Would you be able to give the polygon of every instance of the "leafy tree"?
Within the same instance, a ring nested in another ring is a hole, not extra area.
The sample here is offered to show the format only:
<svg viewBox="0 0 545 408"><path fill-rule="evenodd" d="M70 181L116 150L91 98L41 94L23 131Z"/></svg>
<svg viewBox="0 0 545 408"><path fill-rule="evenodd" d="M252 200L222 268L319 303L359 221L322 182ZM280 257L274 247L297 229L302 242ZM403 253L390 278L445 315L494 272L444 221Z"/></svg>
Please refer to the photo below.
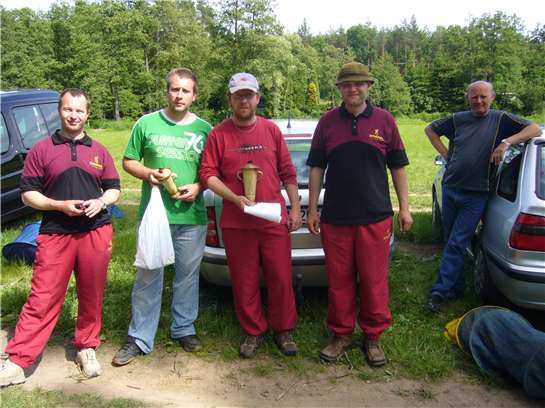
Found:
<svg viewBox="0 0 545 408"><path fill-rule="evenodd" d="M411 113L412 109L410 91L406 83L403 79L390 54L386 54L377 60L373 68L372 74L375 79L375 82L371 89L370 94L372 100L375 104L388 110L394 115L402 115Z"/></svg>
<svg viewBox="0 0 545 408"><path fill-rule="evenodd" d="M54 54L51 45L52 33L47 19L27 8L12 10L6 10L0 6L0 24L2 31L0 46L2 55L1 61L2 83L2 88L6 89L13 88L58 88L59 84L49 75L55 64Z"/></svg>
<svg viewBox="0 0 545 408"><path fill-rule="evenodd" d="M523 88L523 61L526 48L520 20L515 16L508 16L498 11L494 16L486 14L480 18L472 20L469 26L468 37L472 54L468 55L469 69L472 75L471 80L485 79L493 82L497 95L496 99L498 104L504 108L519 111L523 105L520 95Z"/></svg>

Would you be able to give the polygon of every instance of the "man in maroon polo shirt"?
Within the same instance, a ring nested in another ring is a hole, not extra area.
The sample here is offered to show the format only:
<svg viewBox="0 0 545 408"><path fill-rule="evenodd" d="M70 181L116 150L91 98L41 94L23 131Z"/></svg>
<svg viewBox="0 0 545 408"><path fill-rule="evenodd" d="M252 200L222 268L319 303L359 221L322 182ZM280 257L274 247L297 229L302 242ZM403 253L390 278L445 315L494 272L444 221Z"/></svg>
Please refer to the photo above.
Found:
<svg viewBox="0 0 545 408"><path fill-rule="evenodd" d="M23 369L33 364L44 349L58 319L72 271L77 271L75 275L78 300L78 313L73 344L78 349L76 361L87 378L101 375L101 368L94 351L100 344L100 333L102 317L102 304L107 271L112 249L112 224L106 207L118 200L120 192L120 181L112 159L105 147L90 138L83 130L89 114L89 98L82 90L70 87L61 93L58 106L61 122L61 129L33 146L26 159L21 181L22 199L25 204L43 212L31 285L31 292L19 316L14 335L5 349L8 358L3 361L0 370L0 386L23 383L26 379Z"/></svg>
<svg viewBox="0 0 545 408"><path fill-rule="evenodd" d="M290 356L296 355L298 350L291 333L296 326L297 318L292 282L290 231L296 231L301 225L301 220L296 171L279 128L272 122L255 114L260 98L258 81L250 73L237 73L231 77L228 87L228 97L233 116L215 127L209 135L203 152L200 172L201 182L223 198L223 210L221 218L221 225L233 291L237 318L246 336L240 347L240 355L245 358L254 358L270 325L274 332L273 340L283 354ZM256 204L244 196L243 185L238 176L240 170L250 162L259 167L262 173L257 183L255 202L280 203L282 213L281 222L277 224L245 213L243 208ZM259 285L261 267L263 271L268 293L268 318L262 306ZM282 182L292 205L288 214L280 188Z"/></svg>
<svg viewBox="0 0 545 408"><path fill-rule="evenodd" d="M390 171L400 206L398 220L400 231L410 230L412 220L408 206L408 191L407 178L404 169L408 161L395 121L390 113L374 106L367 100L369 88L374 82L366 66L354 61L343 66L338 75L337 86L342 96L343 102L341 106L322 115L315 131L307 163L310 167L308 225L312 233L321 235L325 255L328 280L328 326L333 335L329 343L320 353L321 358L327 361L334 361L352 346L352 336L358 311L356 304L357 280L359 276L359 311L358 322L364 333L363 349L370 366L382 366L387 362L378 338L391 324L391 315L388 304L388 259L393 215L388 186L387 167ZM327 181L320 224L317 208L318 198L322 187L324 174L327 167Z"/></svg>

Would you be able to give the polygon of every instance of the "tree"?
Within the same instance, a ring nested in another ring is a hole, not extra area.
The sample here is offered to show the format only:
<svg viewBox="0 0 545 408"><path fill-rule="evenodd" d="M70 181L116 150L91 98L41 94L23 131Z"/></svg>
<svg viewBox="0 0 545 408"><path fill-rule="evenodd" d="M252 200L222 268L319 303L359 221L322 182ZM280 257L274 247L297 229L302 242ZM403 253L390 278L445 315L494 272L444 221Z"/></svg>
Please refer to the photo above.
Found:
<svg viewBox="0 0 545 408"><path fill-rule="evenodd" d="M372 74L376 81L372 87L370 93L373 103L390 111L394 116L408 114L412 112L411 98L409 88L403 79L398 69L393 62L392 58L389 54L385 54L384 56L378 59L373 68Z"/></svg>
<svg viewBox="0 0 545 408"><path fill-rule="evenodd" d="M55 59L51 44L52 33L47 19L28 8L9 10L0 7L0 24L2 28L1 43L0 41L2 56L1 61L2 83L2 89L17 88L58 88L59 84L50 75L55 66Z"/></svg>

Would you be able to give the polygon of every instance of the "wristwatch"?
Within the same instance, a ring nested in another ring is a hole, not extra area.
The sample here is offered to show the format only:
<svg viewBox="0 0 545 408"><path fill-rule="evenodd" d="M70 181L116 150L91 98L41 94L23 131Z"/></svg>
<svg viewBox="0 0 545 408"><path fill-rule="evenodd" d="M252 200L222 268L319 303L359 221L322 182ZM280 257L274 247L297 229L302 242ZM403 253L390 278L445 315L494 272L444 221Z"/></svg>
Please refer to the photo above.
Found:
<svg viewBox="0 0 545 408"><path fill-rule="evenodd" d="M98 199L102 204L102 208L100 209L105 210L107 209L107 206L105 202L102 198L98 198Z"/></svg>
<svg viewBox="0 0 545 408"><path fill-rule="evenodd" d="M501 142L502 143L506 145L507 147L511 146L511 144L508 140L507 142L507 139L502 139Z"/></svg>

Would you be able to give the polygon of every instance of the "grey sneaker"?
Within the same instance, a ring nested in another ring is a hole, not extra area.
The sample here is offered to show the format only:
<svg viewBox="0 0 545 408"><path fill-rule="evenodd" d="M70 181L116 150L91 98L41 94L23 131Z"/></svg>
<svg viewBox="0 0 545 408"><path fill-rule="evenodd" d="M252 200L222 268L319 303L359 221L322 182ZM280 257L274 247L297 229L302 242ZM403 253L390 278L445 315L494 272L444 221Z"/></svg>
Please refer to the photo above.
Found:
<svg viewBox="0 0 545 408"><path fill-rule="evenodd" d="M326 347L320 352L320 357L324 360L328 362L333 362L337 360L341 356L352 348L352 341L351 336L345 335L342 336L338 335L334 335L330 340Z"/></svg>
<svg viewBox="0 0 545 408"><path fill-rule="evenodd" d="M116 353L112 361L112 365L117 366L123 366L129 363L137 357L144 354L131 337L125 343Z"/></svg>
<svg viewBox="0 0 545 408"><path fill-rule="evenodd" d="M243 342L240 347L240 356L244 358L253 358L257 354L257 350L263 342L263 336L254 336L248 335Z"/></svg>
<svg viewBox="0 0 545 408"><path fill-rule="evenodd" d="M86 377L91 378L102 375L102 370L100 364L96 358L96 354L94 348L86 348L78 350L76 358L76 362Z"/></svg>
<svg viewBox="0 0 545 408"><path fill-rule="evenodd" d="M26 380L25 375L22 367L17 364L10 361L9 358L7 358L1 362L0 371L0 387L5 387L10 385L23 384Z"/></svg>

